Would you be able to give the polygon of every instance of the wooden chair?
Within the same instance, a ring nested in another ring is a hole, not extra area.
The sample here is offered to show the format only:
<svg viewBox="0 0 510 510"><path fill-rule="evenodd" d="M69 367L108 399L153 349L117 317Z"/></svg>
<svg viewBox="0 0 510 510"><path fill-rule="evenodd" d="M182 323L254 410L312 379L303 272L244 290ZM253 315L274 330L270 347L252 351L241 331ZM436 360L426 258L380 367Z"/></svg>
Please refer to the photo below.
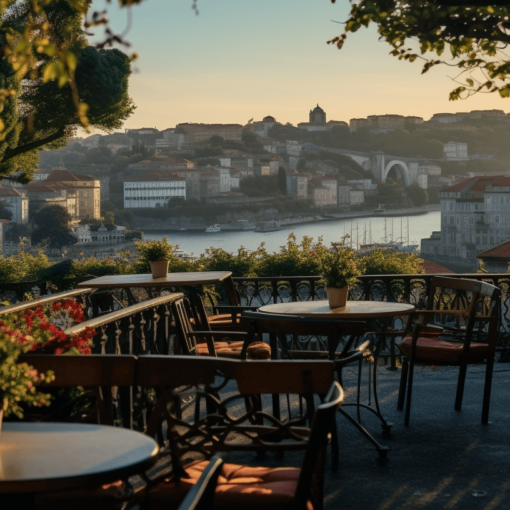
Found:
<svg viewBox="0 0 510 510"><path fill-rule="evenodd" d="M177 510L212 510L213 508L215 491L220 473L223 466L223 460L215 455L210 461L207 467L203 472L196 484L191 488L182 502L179 506Z"/></svg>
<svg viewBox="0 0 510 510"><path fill-rule="evenodd" d="M25 362L42 372L52 370L56 378L52 382L41 384L42 391L52 388L62 388L83 387L86 393L78 398L80 402L88 405L85 410L72 418L73 421L111 425L116 421L112 398L112 388L117 387L119 392L124 392L124 407L122 396L119 400L124 423L131 426L131 405L130 392L135 380L135 369L136 357L128 355L93 355L73 356L25 354L19 357L19 362ZM125 485L123 480L105 486L81 490L42 493L34 496L34 506L35 510L67 510L71 508L78 510L91 508L116 509L132 499L133 493L129 484ZM46 415L24 415L28 419L40 421L62 421L62 416L67 415L65 419L69 419L69 407L79 403L76 399Z"/></svg>
<svg viewBox="0 0 510 510"><path fill-rule="evenodd" d="M147 433L160 441L169 440L172 463L172 474L148 487L146 494L145 507L151 510L171 508L178 505L200 477L207 465L207 461L196 460L198 453L207 458L217 451L280 451L304 449L305 454L302 468L269 468L224 464L216 490L217 508L251 510L263 507L305 510L310 503L315 510L321 510L322 504L326 448L335 415L343 399L343 392L339 384L334 382L334 365L329 361L247 361L179 356L141 356L138 361L137 384L146 387L162 386L168 388L161 395L151 416ZM181 399L184 392L175 389L184 385L196 386L213 384L218 371L236 380L239 392L221 402L205 391L203 395L215 408L200 418L191 412L188 420L181 419ZM297 418L284 423L261 410L259 394L296 393L310 398L315 394L323 395L323 402L314 413L311 428L305 428L306 416L302 414ZM247 405L239 417L239 406L233 405L239 399L249 403L253 397L252 406Z"/></svg>
<svg viewBox="0 0 510 510"><path fill-rule="evenodd" d="M414 368L416 362L434 365L459 366L459 372L454 410L461 411L467 369L467 365L486 361L485 385L482 412L482 424L488 423L493 368L498 331L498 311L500 292L498 288L487 283L474 280L440 277L434 277L431 281L431 287L427 310L417 310L409 324L413 332L402 340L400 348L404 354L398 403L398 409L402 410L407 386L407 398L405 414L405 425L409 426Z"/></svg>
<svg viewBox="0 0 510 510"><path fill-rule="evenodd" d="M333 361L339 382L342 386L342 371L346 365L357 362L359 366L357 399L356 403L343 404L339 412L361 432L374 446L377 450L381 459L387 458L388 447L381 445L360 423L360 409L366 409L373 413L381 420L383 428L390 426L382 418L377 401L375 410L371 407L360 403L360 392L362 361L369 353L370 340L361 341L366 331L366 323L359 321L326 321L319 319L292 317L285 315L268 314L245 312L242 317L242 323L248 334L248 342L254 339L261 338L265 334L269 334L271 347L272 359L276 358L279 352L291 359L328 359ZM327 350L306 350L288 349L287 342L288 335L294 338L301 336L310 336L326 338L327 342ZM338 460L338 444L335 428L332 442L334 462ZM343 407L353 406L357 408L358 420L354 419ZM342 350L338 350L342 337L349 337Z"/></svg>
<svg viewBox="0 0 510 510"><path fill-rule="evenodd" d="M55 381L41 384L41 388L58 388L83 387L86 391L83 397L91 405L84 413L75 417L75 421L108 425L113 425L115 421L114 410L112 399L112 387L122 388L129 391L128 387L133 386L135 375L135 367L136 357L129 355L93 355L73 356L24 354L19 357L19 362L25 362L42 372L50 370L55 374ZM70 406L77 403L71 401L64 406L47 415L33 416L37 421L62 421L58 418L67 412ZM126 408L125 419L125 426L133 426L130 420L131 410Z"/></svg>
<svg viewBox="0 0 510 510"><path fill-rule="evenodd" d="M212 331L209 327L209 322L197 310L187 298L182 298L175 301L172 305L172 311L180 342L180 354L186 354L240 358L268 359L270 355L270 346L263 342L251 342L245 346L247 335L243 332L226 330L222 331L218 330ZM200 296L196 296L195 299L201 300Z"/></svg>

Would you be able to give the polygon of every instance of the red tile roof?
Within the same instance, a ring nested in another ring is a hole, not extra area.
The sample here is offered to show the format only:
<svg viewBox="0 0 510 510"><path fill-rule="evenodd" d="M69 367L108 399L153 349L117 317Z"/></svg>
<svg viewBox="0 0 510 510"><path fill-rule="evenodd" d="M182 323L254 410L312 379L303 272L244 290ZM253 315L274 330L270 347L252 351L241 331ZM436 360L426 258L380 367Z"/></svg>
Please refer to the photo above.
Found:
<svg viewBox="0 0 510 510"><path fill-rule="evenodd" d="M476 258L484 259L485 258L500 258L510 260L510 241L507 241L499 245L493 247L488 250L481 252L476 255Z"/></svg>
<svg viewBox="0 0 510 510"><path fill-rule="evenodd" d="M491 186L510 186L510 177L497 177L491 184L493 185Z"/></svg>
<svg viewBox="0 0 510 510"><path fill-rule="evenodd" d="M482 176L480 177L473 177L443 189L441 189L441 192L458 192L462 191L467 188L468 192L483 192L488 184L494 184L493 181L497 181L501 179L507 179L502 176L495 177L493 176ZM510 185L510 184L499 184L503 186Z"/></svg>
<svg viewBox="0 0 510 510"><path fill-rule="evenodd" d="M94 179L88 176L80 174L75 174L69 171L65 170L53 170L49 175L46 181L94 181Z"/></svg>
<svg viewBox="0 0 510 510"><path fill-rule="evenodd" d="M21 196L21 193L15 189L13 188L1 188L0 186L0 196Z"/></svg>
<svg viewBox="0 0 510 510"><path fill-rule="evenodd" d="M453 273L454 275L454 271L448 269L436 263L430 261L424 260L424 261L422 265L422 270L423 268L425 274L436 274Z"/></svg>

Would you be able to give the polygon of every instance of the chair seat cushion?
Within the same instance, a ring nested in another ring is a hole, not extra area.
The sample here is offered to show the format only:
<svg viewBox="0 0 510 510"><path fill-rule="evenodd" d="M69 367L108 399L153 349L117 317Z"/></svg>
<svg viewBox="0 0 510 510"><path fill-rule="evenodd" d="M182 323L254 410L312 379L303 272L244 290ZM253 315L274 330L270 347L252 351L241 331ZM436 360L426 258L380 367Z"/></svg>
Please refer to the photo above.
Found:
<svg viewBox="0 0 510 510"><path fill-rule="evenodd" d="M239 329L240 325L240 315L236 315L235 322L232 319L232 314L220 314L216 315L210 316L207 319L211 330L234 330Z"/></svg>
<svg viewBox="0 0 510 510"><path fill-rule="evenodd" d="M215 509L250 510L270 509L283 510L290 508L295 493L300 472L300 468L278 468L254 467L231 464L224 464L218 479L215 496L214 505ZM170 481L166 481L148 491L146 500L147 506L150 510L166 510L177 507L190 489L197 481L208 464L208 461L200 461L192 464L186 468L186 475L177 483ZM308 510L313 510L313 506L308 502Z"/></svg>
<svg viewBox="0 0 510 510"><path fill-rule="evenodd" d="M222 341L224 342L214 342L216 352L218 356L226 355L229 357L236 356L240 356L241 354L244 343L243 341L231 342ZM264 342L257 341L249 344L247 351L247 357L251 359L270 359L271 355L271 350L270 345ZM208 356L209 354L207 343L201 343L196 345L197 353L200 355Z"/></svg>
<svg viewBox="0 0 510 510"><path fill-rule="evenodd" d="M461 343L444 340L435 336L424 336L418 338L415 355L415 359L419 360L443 363L459 363L463 349L463 344ZM476 343L471 343L469 351L468 363L474 363L481 362L489 356L489 348L488 344ZM400 345L401 350L407 357L411 354L412 337L405 337Z"/></svg>

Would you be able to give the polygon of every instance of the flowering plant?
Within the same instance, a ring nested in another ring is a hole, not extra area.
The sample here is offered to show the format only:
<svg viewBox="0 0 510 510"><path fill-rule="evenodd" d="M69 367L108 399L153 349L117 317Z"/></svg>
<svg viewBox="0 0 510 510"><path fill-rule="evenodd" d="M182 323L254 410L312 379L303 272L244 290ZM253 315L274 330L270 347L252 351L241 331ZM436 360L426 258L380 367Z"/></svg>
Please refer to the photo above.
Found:
<svg viewBox="0 0 510 510"><path fill-rule="evenodd" d="M47 308L48 317L41 306L27 310L22 314L11 313L0 317L0 326L3 325L13 330L19 331L30 344L29 350L42 353L67 354L91 354L91 341L96 332L91 328L87 328L80 334L69 336L63 331L74 324L83 322L85 318L81 305L76 301L68 299L54 304Z"/></svg>
<svg viewBox="0 0 510 510"><path fill-rule="evenodd" d="M361 272L358 266L356 257L353 251L337 245L333 245L331 251L324 250L320 252L319 262L320 272L327 287L340 288L347 286L354 286L357 281L357 277L360 276Z"/></svg>
<svg viewBox="0 0 510 510"><path fill-rule="evenodd" d="M14 414L20 418L23 418L23 409L20 404L24 403L30 406L40 407L50 405L50 395L41 393L36 391L35 385L43 381L49 382L55 378L50 371L45 374L40 374L32 367L25 363L17 363L18 358L21 353L30 349L31 343L30 339L17 330L13 330L3 323L0 327L0 408L6 415Z"/></svg>

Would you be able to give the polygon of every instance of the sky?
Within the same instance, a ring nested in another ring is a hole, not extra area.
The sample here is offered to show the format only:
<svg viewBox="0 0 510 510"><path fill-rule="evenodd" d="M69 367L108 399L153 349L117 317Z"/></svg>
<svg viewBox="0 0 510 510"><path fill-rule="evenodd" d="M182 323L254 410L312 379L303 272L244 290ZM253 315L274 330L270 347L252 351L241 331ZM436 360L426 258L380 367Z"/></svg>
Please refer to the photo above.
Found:
<svg viewBox="0 0 510 510"><path fill-rule="evenodd" d="M509 112L508 101L494 94L480 94L466 100L450 102L447 95L455 86L451 69L438 67L421 76L421 64L400 61L389 55L390 46L379 41L374 27L349 35L342 51L326 42L343 31L342 25L332 22L345 20L349 10L349 0L339 0L333 5L330 0L198 0L199 16L192 11L192 0L146 0L132 9L133 24L126 38L132 43L127 52L137 51L139 58L135 63L136 71L130 78L130 94L138 109L125 123L124 128L155 127L163 130L182 122L223 123L245 123L252 118L256 121L270 114L279 122L296 124L308 120L309 110L319 104L326 112L328 120L344 120L381 114L417 115L429 119L433 113L468 111L476 109L501 109ZM92 7L98 11L107 7L113 30L121 33L126 27L127 11L103 0L95 0ZM102 35L102 29L95 28L96 37Z"/></svg>

